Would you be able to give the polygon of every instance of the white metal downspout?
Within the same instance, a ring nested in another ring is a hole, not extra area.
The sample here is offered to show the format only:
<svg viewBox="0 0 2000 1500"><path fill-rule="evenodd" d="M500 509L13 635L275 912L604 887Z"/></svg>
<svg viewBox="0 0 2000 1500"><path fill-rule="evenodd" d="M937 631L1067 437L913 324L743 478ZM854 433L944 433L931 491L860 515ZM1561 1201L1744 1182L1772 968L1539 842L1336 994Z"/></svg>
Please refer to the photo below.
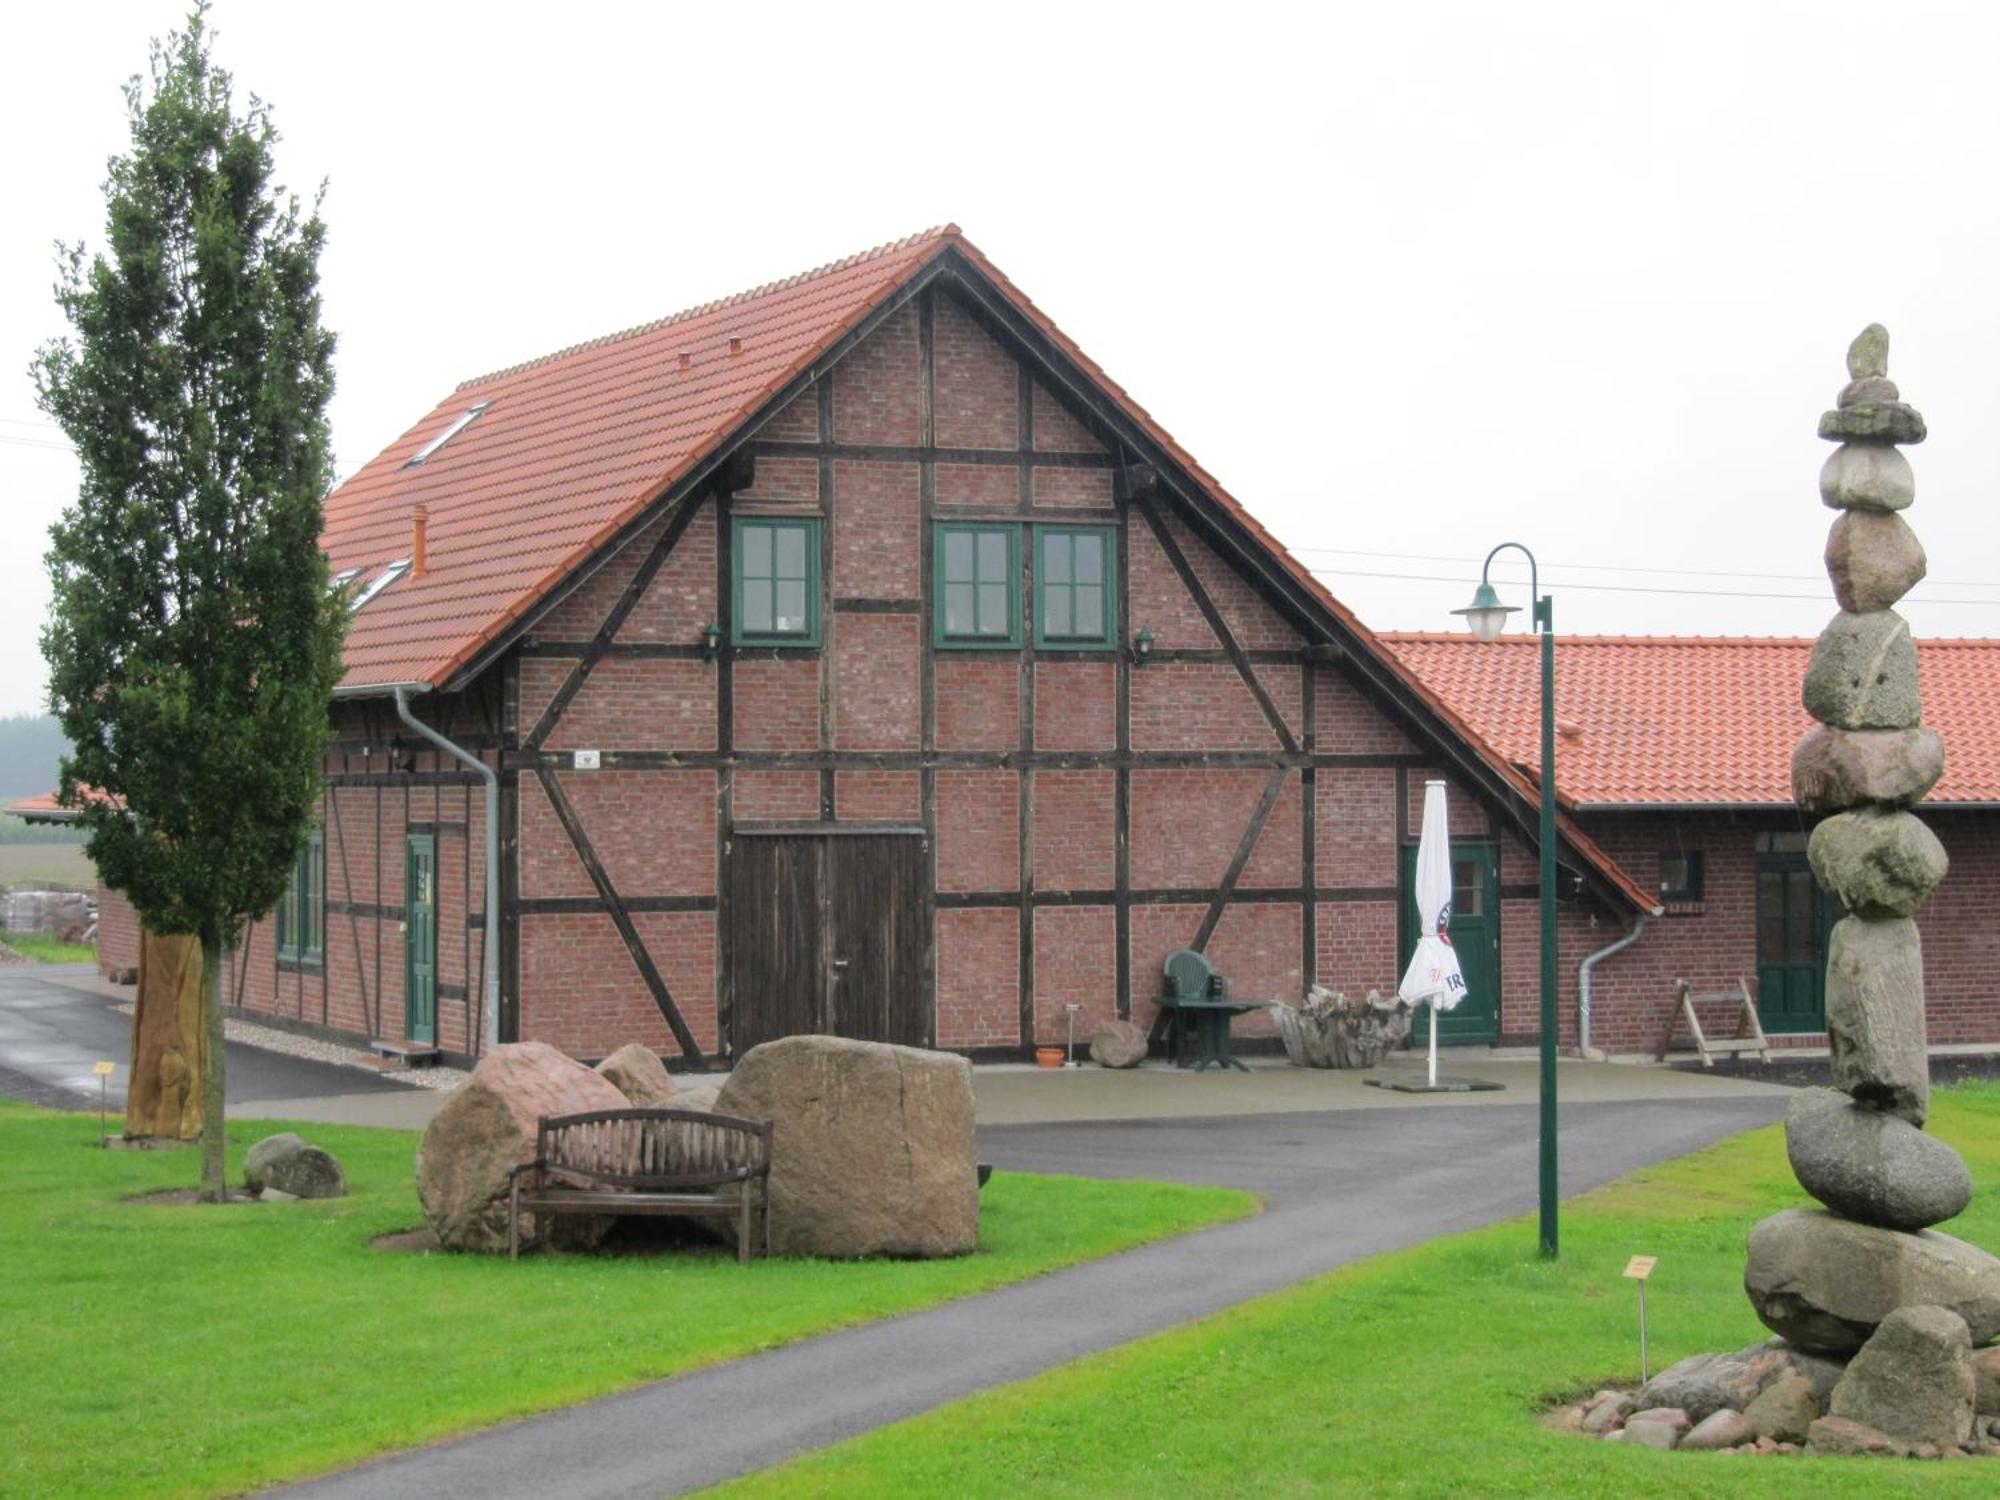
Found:
<svg viewBox="0 0 2000 1500"><path fill-rule="evenodd" d="M1582 960L1579 971L1579 1022L1578 1035L1579 1053L1587 1056L1591 1051L1591 973L1597 963L1619 952L1635 943L1643 933L1649 914L1642 912L1637 917L1631 930L1613 943L1590 954Z"/></svg>
<svg viewBox="0 0 2000 1500"><path fill-rule="evenodd" d="M394 687L394 699L400 720L436 747L479 773L485 782L485 925L482 940L482 966L485 976L483 1037L489 1045L497 1043L500 1011L500 969L498 949L499 919L499 780L497 770L413 716L408 699L409 687Z"/></svg>

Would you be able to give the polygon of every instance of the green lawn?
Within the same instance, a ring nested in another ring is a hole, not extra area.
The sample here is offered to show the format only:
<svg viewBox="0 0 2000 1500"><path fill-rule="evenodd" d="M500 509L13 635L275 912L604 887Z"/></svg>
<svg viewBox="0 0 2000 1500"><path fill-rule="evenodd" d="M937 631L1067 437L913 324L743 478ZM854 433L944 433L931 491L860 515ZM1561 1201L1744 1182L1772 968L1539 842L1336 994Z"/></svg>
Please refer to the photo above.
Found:
<svg viewBox="0 0 2000 1500"><path fill-rule="evenodd" d="M95 963L97 955L94 945L65 943L48 934L17 933L0 929L0 941L8 947L40 964L74 964Z"/></svg>
<svg viewBox="0 0 2000 1500"><path fill-rule="evenodd" d="M370 1251L371 1237L421 1223L412 1177L414 1133L358 1128L294 1127L342 1157L352 1196L326 1203L184 1207L128 1205L122 1197L194 1181L195 1155L95 1150L97 1119L0 1104L0 1368L8 1375L0 1417L0 1495L199 1496L238 1492L818 1333L949 1299L1255 1210L1249 1194L1163 1185L997 1174L983 1194L980 1252L957 1261L836 1263L774 1260L742 1268L722 1252L635 1256L466 1257ZM262 1121L232 1127L232 1172L246 1144L287 1126Z"/></svg>
<svg viewBox="0 0 2000 1500"><path fill-rule="evenodd" d="M1781 1131L1774 1126L1620 1181L1566 1206L1562 1262L1542 1263L1526 1219L1363 1262L1290 1291L882 1430L724 1488L730 1496L1206 1496L1674 1496L1993 1495L2000 1492L2000 1459L1943 1464L1662 1453L1600 1444L1539 1429L1533 1416L1547 1402L1638 1375L1634 1290L1619 1274L1632 1253L1660 1256L1649 1297L1655 1368L1696 1352L1737 1348L1766 1336L1741 1291L1744 1234L1763 1215L1806 1201L1786 1168ZM1977 1084L1937 1095L1932 1128L1966 1154L1983 1194L1949 1230L1990 1248L2000 1247L2000 1088Z"/></svg>

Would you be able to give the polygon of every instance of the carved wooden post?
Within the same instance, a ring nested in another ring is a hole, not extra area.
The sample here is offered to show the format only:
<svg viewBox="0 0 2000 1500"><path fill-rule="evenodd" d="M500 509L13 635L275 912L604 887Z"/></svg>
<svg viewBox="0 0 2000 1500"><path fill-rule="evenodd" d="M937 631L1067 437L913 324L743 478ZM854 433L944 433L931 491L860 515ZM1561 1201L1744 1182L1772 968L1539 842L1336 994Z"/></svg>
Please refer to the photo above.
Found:
<svg viewBox="0 0 2000 1500"><path fill-rule="evenodd" d="M142 930L125 1137L188 1140L199 1138L203 1125L202 1086L204 1056L201 1025L202 961L199 939L192 935L162 936Z"/></svg>

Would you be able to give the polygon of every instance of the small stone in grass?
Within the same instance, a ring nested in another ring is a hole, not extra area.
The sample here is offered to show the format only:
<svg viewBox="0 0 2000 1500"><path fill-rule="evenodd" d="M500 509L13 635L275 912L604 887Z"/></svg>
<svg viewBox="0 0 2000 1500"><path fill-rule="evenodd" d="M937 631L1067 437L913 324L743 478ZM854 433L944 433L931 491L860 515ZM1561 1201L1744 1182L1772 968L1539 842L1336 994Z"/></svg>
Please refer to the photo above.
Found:
<svg viewBox="0 0 2000 1500"><path fill-rule="evenodd" d="M1681 1440L1680 1448L1698 1451L1711 1451L1732 1448L1753 1437L1750 1426L1742 1414L1726 1407L1711 1414L1693 1427Z"/></svg>
<svg viewBox="0 0 2000 1500"><path fill-rule="evenodd" d="M1665 1450L1674 1448L1680 1439L1681 1429L1670 1422L1662 1420L1634 1418L1628 1421L1623 1431L1628 1442L1641 1446Z"/></svg>

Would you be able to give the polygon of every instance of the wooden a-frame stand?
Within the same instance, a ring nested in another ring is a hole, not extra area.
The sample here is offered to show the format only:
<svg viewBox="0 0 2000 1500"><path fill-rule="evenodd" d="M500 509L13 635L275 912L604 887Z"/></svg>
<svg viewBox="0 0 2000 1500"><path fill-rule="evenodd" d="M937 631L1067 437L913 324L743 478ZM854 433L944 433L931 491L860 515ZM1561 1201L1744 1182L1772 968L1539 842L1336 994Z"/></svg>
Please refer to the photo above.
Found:
<svg viewBox="0 0 2000 1500"><path fill-rule="evenodd" d="M1735 990L1701 994L1695 993L1689 981L1682 979L1675 980L1675 998L1658 1053L1658 1061L1666 1061L1683 1020L1704 1067L1712 1067L1716 1054L1757 1053L1761 1061L1770 1062L1769 1043L1760 1021L1748 981L1740 976ZM1696 1003L1702 1002L1733 1001L1739 1004L1738 1031L1735 1037L1710 1039L1704 1032L1697 1015Z"/></svg>

